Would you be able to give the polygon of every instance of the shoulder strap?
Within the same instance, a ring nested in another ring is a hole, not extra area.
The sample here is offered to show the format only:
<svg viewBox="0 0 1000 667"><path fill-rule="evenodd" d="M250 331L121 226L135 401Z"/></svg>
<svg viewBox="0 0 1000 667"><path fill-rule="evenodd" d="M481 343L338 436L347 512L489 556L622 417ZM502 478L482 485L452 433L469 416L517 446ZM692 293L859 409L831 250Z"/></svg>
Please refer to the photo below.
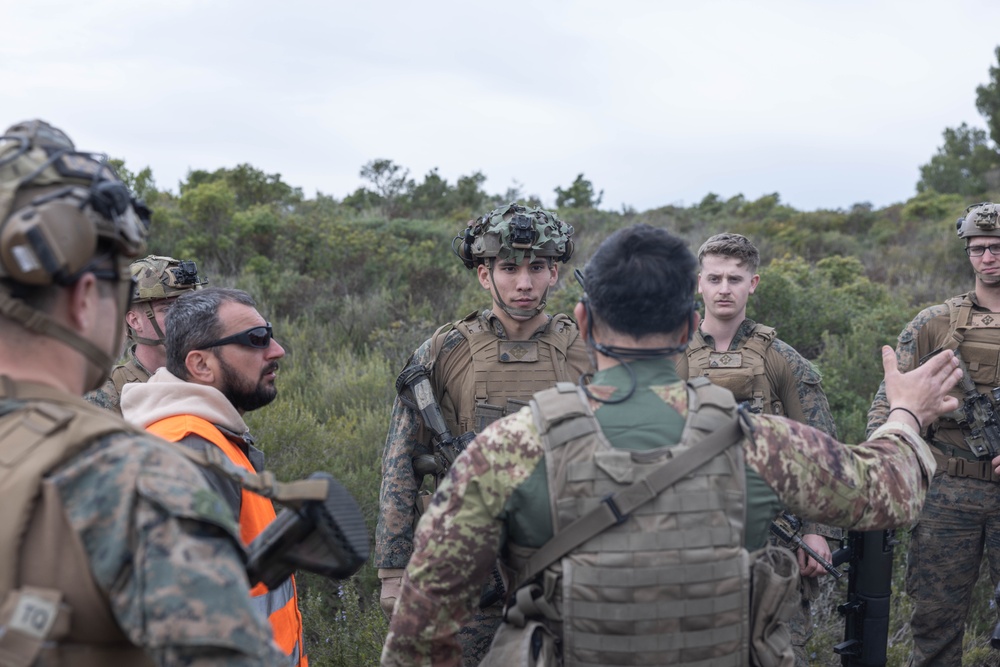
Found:
<svg viewBox="0 0 1000 667"><path fill-rule="evenodd" d="M946 343L941 348L956 351L964 340L964 334L960 329L964 329L969 320L969 313L971 312L972 304L971 299L967 295L959 297L954 297L950 298L945 302L949 309L949 337Z"/></svg>
<svg viewBox="0 0 1000 667"><path fill-rule="evenodd" d="M469 321L478 317L479 311L474 311L457 322L452 322L441 326L431 335L430 356L430 367L436 364L437 358L440 353L444 343L445 338L450 331L457 328L459 324Z"/></svg>
<svg viewBox="0 0 1000 667"><path fill-rule="evenodd" d="M742 439L743 434L737 412L730 420L703 440L697 447L691 447L627 487L604 499L602 503L558 533L534 553L519 573L517 580L519 585L529 581L546 568L583 543L614 525L625 522L634 510L654 498L662 491Z"/></svg>
<svg viewBox="0 0 1000 667"><path fill-rule="evenodd" d="M743 347L753 351L763 358L776 336L776 329L760 324L756 324L752 334L745 343Z"/></svg>

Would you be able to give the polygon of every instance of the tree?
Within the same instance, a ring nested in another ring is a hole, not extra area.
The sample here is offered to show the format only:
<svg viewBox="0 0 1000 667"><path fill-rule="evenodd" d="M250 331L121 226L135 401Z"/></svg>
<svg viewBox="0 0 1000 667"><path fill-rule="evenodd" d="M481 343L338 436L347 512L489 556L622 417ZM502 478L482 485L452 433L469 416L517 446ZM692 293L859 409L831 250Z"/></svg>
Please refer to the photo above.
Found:
<svg viewBox="0 0 1000 667"><path fill-rule="evenodd" d="M1000 66L991 66L989 72L991 80L989 84L981 85L977 87L976 107L980 114L986 119L992 140L996 146L1000 147ZM999 64L1000 62L1000 45L994 50Z"/></svg>
<svg viewBox="0 0 1000 667"><path fill-rule="evenodd" d="M952 193L970 196L982 194L989 189L988 174L1000 166L1000 155L995 148L989 146L985 130L978 128L970 128L965 122L957 128L948 128L944 130L944 144L931 159L929 163L920 167L921 179L917 185L917 191L921 193L929 189L942 193Z"/></svg>
<svg viewBox="0 0 1000 667"><path fill-rule="evenodd" d="M383 199L386 209L386 213L390 218L399 216L402 196L410 192L414 186L414 182L408 179L409 171L387 159L375 159L364 165L361 169L359 175L373 184L376 193Z"/></svg>
<svg viewBox="0 0 1000 667"><path fill-rule="evenodd" d="M580 173L569 187L565 189L557 186L554 190L557 196L556 203L556 208L595 208L599 206L603 198L603 190L595 197L592 182L584 178L584 174Z"/></svg>

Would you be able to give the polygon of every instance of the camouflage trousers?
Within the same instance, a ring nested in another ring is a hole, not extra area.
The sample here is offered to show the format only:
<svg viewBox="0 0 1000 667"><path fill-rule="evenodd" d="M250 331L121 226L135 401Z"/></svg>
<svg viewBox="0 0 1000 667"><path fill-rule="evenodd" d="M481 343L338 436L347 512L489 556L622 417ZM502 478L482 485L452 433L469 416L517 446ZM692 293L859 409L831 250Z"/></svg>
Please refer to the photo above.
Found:
<svg viewBox="0 0 1000 667"><path fill-rule="evenodd" d="M802 579L800 605L794 615L789 621L791 640L795 661L795 667L808 667L812 662L807 652L806 646L813 633L813 627L811 609L811 600L815 599L818 594L819 586L815 577Z"/></svg>
<svg viewBox="0 0 1000 667"><path fill-rule="evenodd" d="M488 652L494 637L503 619L503 602L498 602L484 609L477 609L474 618L459 631L458 640L462 649L463 667L476 667L483 659Z"/></svg>
<svg viewBox="0 0 1000 667"><path fill-rule="evenodd" d="M964 629L984 551L988 558L990 576L995 587L1000 577L1000 484L981 480L953 477L939 472L934 478L927 495L927 499L917 524L912 530L906 577L906 591L915 605L911 621L914 645L909 665L961 666Z"/></svg>

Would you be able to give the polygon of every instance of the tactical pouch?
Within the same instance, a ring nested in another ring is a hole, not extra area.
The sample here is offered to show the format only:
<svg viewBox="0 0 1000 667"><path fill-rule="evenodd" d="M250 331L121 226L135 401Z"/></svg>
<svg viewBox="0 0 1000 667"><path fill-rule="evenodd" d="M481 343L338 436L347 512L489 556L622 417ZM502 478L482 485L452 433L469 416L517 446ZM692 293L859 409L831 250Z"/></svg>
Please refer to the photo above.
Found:
<svg viewBox="0 0 1000 667"><path fill-rule="evenodd" d="M794 663L790 629L788 623L800 605L799 570L795 555L787 549L769 545L756 553L751 569L750 626L750 663L756 667L792 667Z"/></svg>
<svg viewBox="0 0 1000 667"><path fill-rule="evenodd" d="M518 628L508 623L501 624L493 640L488 653L480 663L480 667L558 667L562 665L562 660L557 647L557 640L551 631L540 621L529 621L524 627Z"/></svg>

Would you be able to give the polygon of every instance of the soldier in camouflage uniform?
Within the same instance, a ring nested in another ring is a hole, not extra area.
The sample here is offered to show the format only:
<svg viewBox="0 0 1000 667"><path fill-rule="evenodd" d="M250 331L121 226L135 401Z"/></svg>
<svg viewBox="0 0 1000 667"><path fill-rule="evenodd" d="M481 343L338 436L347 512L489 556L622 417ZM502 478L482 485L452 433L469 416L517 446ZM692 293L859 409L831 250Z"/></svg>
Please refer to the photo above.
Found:
<svg viewBox="0 0 1000 667"><path fill-rule="evenodd" d="M522 408L533 392L553 385L558 381L575 381L591 369L575 322L565 315L544 315L548 290L558 282L558 262L568 261L573 253L572 227L547 211L510 204L470 222L464 234L456 237L453 247L468 269L474 269L482 288L492 295L493 307L441 328L411 356L397 386L415 370L429 377L430 385L452 436L480 431L493 420ZM376 563L382 583L382 606L391 615L403 570L411 555L413 530L430 492L419 491L425 475L432 472L439 480L446 472L447 460L438 455L439 465L434 471L416 467L414 461L434 459L433 433L406 392L394 404L383 457L383 477L376 537ZM500 621L502 580L494 571L477 617L461 631L466 666L476 665L485 652Z"/></svg>
<svg viewBox="0 0 1000 667"><path fill-rule="evenodd" d="M732 394L701 379L684 384L673 367L698 322L693 300L696 260L681 240L661 229L640 225L618 231L602 243L584 271L586 293L575 311L587 346L597 358L598 372L586 388L563 384L535 395L530 408L491 424L457 458L420 523L382 656L382 666L459 664L457 634L479 594L479 583L499 556L516 573L504 623L483 665L567 664L748 664L749 653L766 651L764 624L770 619L748 611L749 549L783 565L773 582L795 585L798 564L787 551L767 546L768 524L781 505L820 522L865 529L903 525L917 516L934 469L933 458L915 428L958 403L945 394L961 375L950 352L904 377L898 373L890 347L883 348L887 391L893 407L889 421L866 443L849 447L806 425L778 416L738 412ZM755 559L753 600L762 600L771 587L758 584L766 568ZM665 459L675 466L696 459L687 469L662 482ZM587 525L596 514L599 530L576 530L575 518ZM791 614L778 594L779 620ZM783 663L793 660L785 633Z"/></svg>
<svg viewBox="0 0 1000 667"><path fill-rule="evenodd" d="M698 290L705 302L705 317L687 349L686 356L677 361L680 377L693 378L703 376L733 392L738 402L747 402L753 412L782 415L807 424L837 438L836 427L825 394L820 385L820 375L810 363L792 347L776 337L774 329L757 323L746 317L747 302L759 283L760 252L746 236L730 233L713 235L700 248L698 254L699 265ZM810 601L818 594L817 577L825 575L827 571L800 548L798 555L803 584L802 608L791 623L797 667L806 667L809 663L805 646L812 633ZM839 529L804 521L802 540L829 562L832 553L827 539L838 539L842 536Z"/></svg>
<svg viewBox="0 0 1000 667"><path fill-rule="evenodd" d="M39 120L13 125L0 141L0 389L0 502L6 517L0 524L0 665L190 665L265 666L280 659L265 621L253 610L236 526L225 504L208 486L198 468L169 445L130 426L116 416L82 400L82 394L103 384L122 341L121 323L133 289L128 263L144 252L148 215L99 155L80 152L63 132Z"/></svg>
<svg viewBox="0 0 1000 667"><path fill-rule="evenodd" d="M132 343L126 352L124 360L115 366L108 381L99 389L86 395L85 399L99 406L121 414L120 403L121 388L126 384L133 382L146 382L155 371L165 365L166 359L164 330L166 314L177 297L189 291L200 289L207 281L198 277L196 264L192 261L183 261L163 256L150 255L131 264L130 271L135 281L132 302L133 307L126 313L125 320Z"/></svg>
<svg viewBox="0 0 1000 667"><path fill-rule="evenodd" d="M988 558L990 574L994 588L1000 581L1000 477L994 469L1000 461L977 456L970 447L971 433L960 412L934 420L923 420L924 432L937 462L937 472L923 511L912 530L905 587L914 607L910 624L914 642L910 665L961 665L965 624L984 551ZM995 402L991 390L1000 384L1000 369L997 364L1000 346L1000 204L984 203L969 207L957 224L959 238L965 239L965 249L975 273L974 290L923 310L900 332L896 352L900 369L916 368L926 356L940 350L956 350L965 361L976 390ZM868 432L877 429L886 421L889 405L884 386L877 392L868 415ZM963 398L963 393L956 388L952 395Z"/></svg>

